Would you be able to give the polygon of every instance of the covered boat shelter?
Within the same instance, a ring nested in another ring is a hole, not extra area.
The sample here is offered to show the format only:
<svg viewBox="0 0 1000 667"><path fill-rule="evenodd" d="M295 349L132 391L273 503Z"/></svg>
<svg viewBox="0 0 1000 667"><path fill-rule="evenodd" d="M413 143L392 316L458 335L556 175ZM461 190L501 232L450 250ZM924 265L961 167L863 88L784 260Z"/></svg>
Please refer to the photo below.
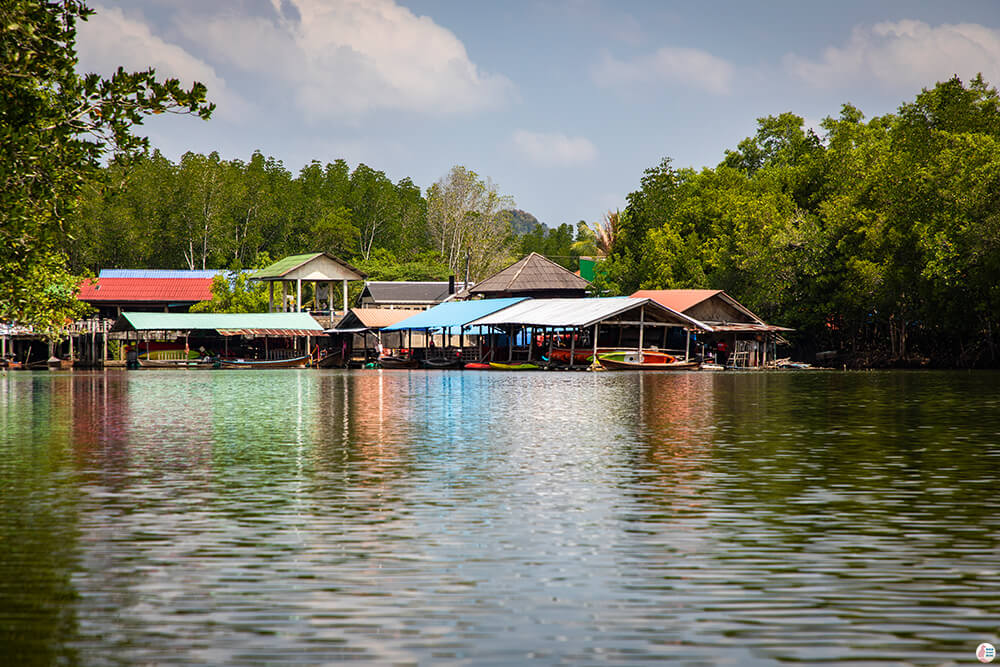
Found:
<svg viewBox="0 0 1000 667"><path fill-rule="evenodd" d="M383 333L386 328L413 315L416 311L385 308L351 308L335 327L325 330L329 337L327 348L319 350L322 356L320 362L322 366L346 366L353 362L363 363L378 356L377 344L381 346L386 354L393 354L392 350L407 347L403 331ZM417 345L421 345L422 336Z"/></svg>
<svg viewBox="0 0 1000 667"><path fill-rule="evenodd" d="M202 347L218 356L225 357L240 353L242 357L252 355L262 359L279 359L310 352L311 338L324 335L324 328L308 313L169 313L123 312L111 328L112 337L132 343L134 352L140 355L144 345L147 355L153 348L153 340L159 343L158 348L166 353L174 350L177 358L186 358L193 346L196 350ZM160 358L172 358L168 355Z"/></svg>
<svg viewBox="0 0 1000 667"><path fill-rule="evenodd" d="M410 334L415 331L422 332L427 338L424 350L425 359L433 349L448 348L452 347L452 336L458 336L458 347L465 358L466 333L470 327L470 323L485 316L492 314L527 300L527 297L508 297L504 298L446 302L425 311L420 312L389 326L383 328L382 332L406 331ZM481 350L481 340L477 338L477 347ZM434 338L440 335L440 347ZM412 340L408 340L408 347L412 348Z"/></svg>
<svg viewBox="0 0 1000 667"><path fill-rule="evenodd" d="M534 347L539 338L547 344L549 359L557 340L568 338L570 346L569 367L573 366L578 345L589 347L595 359L600 349L636 348L640 351L652 345L666 349L669 342L668 333L672 329L687 333L683 352L686 360L690 355L690 336L693 331L712 331L708 325L647 298L639 299L629 297L580 298L576 299L537 299L527 300L469 322L468 327L484 327L506 331L510 343L507 350L508 361L513 358L515 331L520 330L527 334L527 360L531 361L535 353Z"/></svg>

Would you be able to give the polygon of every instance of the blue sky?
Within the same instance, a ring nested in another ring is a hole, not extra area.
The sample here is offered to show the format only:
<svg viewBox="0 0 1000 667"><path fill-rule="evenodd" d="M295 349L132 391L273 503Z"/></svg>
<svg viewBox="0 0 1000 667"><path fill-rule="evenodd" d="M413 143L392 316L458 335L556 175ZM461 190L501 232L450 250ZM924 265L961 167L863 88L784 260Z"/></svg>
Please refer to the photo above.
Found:
<svg viewBox="0 0 1000 667"><path fill-rule="evenodd" d="M638 188L643 170L670 156L676 167L714 166L743 138L754 133L757 117L792 111L814 126L849 101L870 117L893 111L925 88L956 73L966 81L980 71L992 85L1000 85L1000 0L873 0L828 2L721 0L710 2L603 2L599 0L510 0L500 3L441 0L134 0L127 3L91 2L98 14L79 28L80 70L110 73L120 64L131 70L154 66L160 75L204 82L219 109L208 123L185 117L155 117L143 127L154 145L175 161L188 150L247 160L255 149L281 160L294 173L311 160L363 162L397 180L408 176L425 189L459 163L492 180L500 191L548 225L598 220L606 210L624 207L626 194Z"/></svg>

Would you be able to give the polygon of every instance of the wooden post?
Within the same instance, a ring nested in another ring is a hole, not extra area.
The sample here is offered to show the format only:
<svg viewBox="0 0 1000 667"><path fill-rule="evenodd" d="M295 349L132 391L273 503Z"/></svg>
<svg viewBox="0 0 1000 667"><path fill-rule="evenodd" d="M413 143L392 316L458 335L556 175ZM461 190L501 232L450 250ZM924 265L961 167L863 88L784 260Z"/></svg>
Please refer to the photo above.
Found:
<svg viewBox="0 0 1000 667"><path fill-rule="evenodd" d="M644 306L640 306L640 324L639 328L638 351L638 362L642 364L643 358L644 327Z"/></svg>
<svg viewBox="0 0 1000 667"><path fill-rule="evenodd" d="M301 278L296 278L296 305L295 312L302 312L301 301L301 290L302 282Z"/></svg>
<svg viewBox="0 0 1000 667"><path fill-rule="evenodd" d="M579 330L575 330L571 335L571 345L569 363L569 368L572 369L574 364L575 358L575 349L576 337Z"/></svg>
<svg viewBox="0 0 1000 667"><path fill-rule="evenodd" d="M598 343L599 323L595 323L594 327L593 342L593 351L592 366L596 367L599 366L598 356L597 358Z"/></svg>
<svg viewBox="0 0 1000 667"><path fill-rule="evenodd" d="M283 279L281 282L281 308L279 312L286 312L287 310L286 282Z"/></svg>
<svg viewBox="0 0 1000 667"><path fill-rule="evenodd" d="M551 363L554 338L554 328L548 328L549 337L548 354L550 363Z"/></svg>
<svg viewBox="0 0 1000 667"><path fill-rule="evenodd" d="M69 340L69 350L68 354L71 361L74 356L74 346L73 335L70 331Z"/></svg>
<svg viewBox="0 0 1000 667"><path fill-rule="evenodd" d="M342 282L343 304L343 308L346 315L348 309L348 282L345 278ZM331 304L332 302L332 293L331 295Z"/></svg>
<svg viewBox="0 0 1000 667"><path fill-rule="evenodd" d="M274 312L274 281L268 281L268 285L269 289L268 298L269 309L268 312Z"/></svg>
<svg viewBox="0 0 1000 667"><path fill-rule="evenodd" d="M529 339L528 360L529 364L531 362L533 354L534 342L534 329L530 327L526 328L529 333Z"/></svg>
<svg viewBox="0 0 1000 667"><path fill-rule="evenodd" d="M685 352L685 361L689 360L690 343L691 337L691 331L689 327L687 330L687 334Z"/></svg>

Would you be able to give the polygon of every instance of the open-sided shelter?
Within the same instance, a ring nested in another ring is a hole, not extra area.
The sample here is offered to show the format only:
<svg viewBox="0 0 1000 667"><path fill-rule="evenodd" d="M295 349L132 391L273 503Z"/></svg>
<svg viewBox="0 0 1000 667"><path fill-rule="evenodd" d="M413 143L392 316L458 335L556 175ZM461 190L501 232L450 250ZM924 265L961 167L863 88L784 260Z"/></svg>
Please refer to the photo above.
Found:
<svg viewBox="0 0 1000 667"><path fill-rule="evenodd" d="M140 351L144 344L147 352L153 348L152 341L158 341L160 349L196 349L202 346L218 355L227 356L238 353L264 359L271 359L309 350L312 337L325 335L323 327L307 313L145 313L123 312L111 329L112 334L119 333L117 337L135 343Z"/></svg>
<svg viewBox="0 0 1000 667"><path fill-rule="evenodd" d="M332 315L334 311L334 282L342 282L342 297L343 312L348 311L348 281L363 280L368 276L349 264L325 252L289 256L251 274L250 279L268 282L269 312L301 312L303 308L302 295L302 282L313 283L312 310L321 313L325 312ZM280 286L280 303L278 308L275 307L274 283ZM290 300L285 289L294 284L294 299Z"/></svg>
<svg viewBox="0 0 1000 667"><path fill-rule="evenodd" d="M527 341L526 358L531 361L534 354L533 343L540 336L549 343L549 355L557 339L568 337L571 349L570 360L575 358L575 349L581 346L591 347L594 356L602 349L635 348L639 350L650 348L675 350L687 359L690 355L690 336L693 331L709 332L713 329L709 325L646 298L607 297L574 299L532 299L523 301L470 322L467 327L498 329L506 332L508 341L515 341L517 330L528 333L522 339ZM508 358L514 357L513 345L509 345L507 351Z"/></svg>

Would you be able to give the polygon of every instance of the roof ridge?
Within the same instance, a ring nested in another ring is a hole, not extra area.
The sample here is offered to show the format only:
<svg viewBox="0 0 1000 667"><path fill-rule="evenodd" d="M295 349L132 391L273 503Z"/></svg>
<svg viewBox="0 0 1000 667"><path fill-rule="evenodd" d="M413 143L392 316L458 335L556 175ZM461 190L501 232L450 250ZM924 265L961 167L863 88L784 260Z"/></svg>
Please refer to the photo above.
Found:
<svg viewBox="0 0 1000 667"><path fill-rule="evenodd" d="M538 253L533 251L527 256L520 261L521 265L517 270L512 278L508 282L505 288L507 290L509 290L524 269L527 265L530 258Z"/></svg>

